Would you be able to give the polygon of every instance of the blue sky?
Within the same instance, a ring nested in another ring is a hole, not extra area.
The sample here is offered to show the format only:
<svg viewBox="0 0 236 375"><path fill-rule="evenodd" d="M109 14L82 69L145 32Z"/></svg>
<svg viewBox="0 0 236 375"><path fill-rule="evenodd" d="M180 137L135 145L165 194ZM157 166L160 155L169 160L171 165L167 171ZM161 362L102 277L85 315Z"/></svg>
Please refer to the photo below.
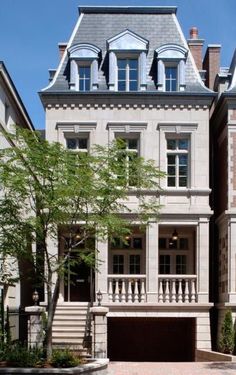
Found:
<svg viewBox="0 0 236 375"><path fill-rule="evenodd" d="M236 44L236 0L151 0L147 2L139 0L120 0L116 2L109 0L88 0L81 3L77 0L0 0L0 60L4 61L9 72L36 128L44 128L44 111L37 93L48 84L48 69L57 67L58 61L58 54L57 43L68 41L76 22L78 15L78 5L136 5L140 6L149 5L174 5L178 7L177 15L185 36L189 37L189 29L193 26L197 26L199 30L199 37L205 39L205 44L222 44L221 66L229 66Z"/></svg>

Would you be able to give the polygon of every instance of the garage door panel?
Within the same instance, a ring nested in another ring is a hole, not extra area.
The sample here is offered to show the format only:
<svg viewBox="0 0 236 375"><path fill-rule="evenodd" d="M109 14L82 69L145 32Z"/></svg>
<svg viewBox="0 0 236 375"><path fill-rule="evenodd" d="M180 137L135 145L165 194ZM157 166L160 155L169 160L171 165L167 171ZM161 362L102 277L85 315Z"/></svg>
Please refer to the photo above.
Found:
<svg viewBox="0 0 236 375"><path fill-rule="evenodd" d="M195 337L195 319L184 319L180 318L176 319L158 318L109 318L108 321L108 355L110 360L123 361L194 361Z"/></svg>

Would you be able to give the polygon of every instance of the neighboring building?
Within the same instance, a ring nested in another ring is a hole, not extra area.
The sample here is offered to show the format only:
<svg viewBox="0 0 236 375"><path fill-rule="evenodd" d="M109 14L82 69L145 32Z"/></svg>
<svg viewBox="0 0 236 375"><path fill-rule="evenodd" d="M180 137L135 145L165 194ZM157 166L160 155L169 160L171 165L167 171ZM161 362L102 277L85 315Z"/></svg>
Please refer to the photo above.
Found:
<svg viewBox="0 0 236 375"><path fill-rule="evenodd" d="M0 129L10 133L15 131L15 125L34 131L34 127L25 108L19 95L3 62L0 60ZM1 259L0 264L1 269L0 274L0 290L1 294L0 298L5 308L8 306L10 311L10 319L12 339L19 339L19 325L18 321L19 315L19 308L23 307L29 304L29 299L26 293L22 293L22 290L27 286L27 280L23 279L18 283L9 285L6 281L2 267ZM0 135L0 149L12 146L2 133ZM18 275L18 262L15 260L11 260L11 271Z"/></svg>
<svg viewBox="0 0 236 375"><path fill-rule="evenodd" d="M46 140L59 141L70 149L87 150L94 144L105 145L118 136L126 140L128 148L147 159L154 159L157 166L168 174L163 181L159 199L162 208L159 222L150 222L143 234L135 225L127 247L118 241L112 245L107 242L98 243L101 258L100 271L95 276L95 293L100 290L103 296L102 305L108 307L108 356L114 360L156 360L169 361L194 360L196 349L207 349L211 348L209 288L209 222L212 212L209 203L209 113L215 94L204 86L201 59L202 40L198 38L196 29L191 29L191 36L187 43L177 20L175 7L81 7L79 18L68 44L60 44L61 60L57 69L50 72L50 85L39 93L46 112ZM69 327L70 312L82 307L90 298L90 283L89 270L81 264L74 283L61 285L59 301L60 314L56 315L54 329L54 343L65 342L79 346L80 329L72 319ZM130 209L136 202L136 195L134 190L130 197ZM60 244L52 243L52 250L56 255L61 248Z"/></svg>
<svg viewBox="0 0 236 375"><path fill-rule="evenodd" d="M226 308L232 308L234 320L236 317L236 218L236 50L235 52L230 67L218 69L215 81L215 89L219 94L215 106L214 111L211 117L212 160L212 165L213 177L212 175L213 202L215 229L213 235L215 242L215 251L216 255L215 260L216 265L215 269L214 278L217 287L215 295L218 311L218 333L219 333ZM218 50L218 63L220 60Z"/></svg>

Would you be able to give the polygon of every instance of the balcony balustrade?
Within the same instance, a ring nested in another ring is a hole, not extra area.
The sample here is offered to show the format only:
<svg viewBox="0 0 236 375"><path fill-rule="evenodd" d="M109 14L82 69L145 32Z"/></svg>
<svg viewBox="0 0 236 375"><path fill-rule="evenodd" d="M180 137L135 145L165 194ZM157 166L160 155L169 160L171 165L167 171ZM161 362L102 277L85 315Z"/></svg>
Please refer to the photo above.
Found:
<svg viewBox="0 0 236 375"><path fill-rule="evenodd" d="M160 303L197 303L197 286L196 288L197 279L197 275L171 275L159 275L158 279L157 302ZM125 275L108 275L108 297L110 303L144 303L147 301L146 294L146 275Z"/></svg>

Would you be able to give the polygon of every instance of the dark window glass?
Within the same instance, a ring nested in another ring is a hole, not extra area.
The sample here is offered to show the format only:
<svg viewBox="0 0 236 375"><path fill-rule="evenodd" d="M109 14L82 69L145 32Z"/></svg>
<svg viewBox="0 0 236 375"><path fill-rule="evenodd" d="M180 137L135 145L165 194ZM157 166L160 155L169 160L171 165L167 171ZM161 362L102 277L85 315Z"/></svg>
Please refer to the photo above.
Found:
<svg viewBox="0 0 236 375"><path fill-rule="evenodd" d="M188 250L188 238L180 238L179 241L179 248L182 250Z"/></svg>
<svg viewBox="0 0 236 375"><path fill-rule="evenodd" d="M162 274L170 274L170 256L168 255L160 255L159 260L159 273Z"/></svg>
<svg viewBox="0 0 236 375"><path fill-rule="evenodd" d="M118 91L126 91L126 82L124 81L118 81Z"/></svg>
<svg viewBox="0 0 236 375"><path fill-rule="evenodd" d="M171 239L173 238L169 239L169 249L177 249L177 240L173 240Z"/></svg>
<svg viewBox="0 0 236 375"><path fill-rule="evenodd" d="M129 270L130 274L140 274L140 255L130 255L129 260L130 258L130 263L129 268L130 268Z"/></svg>
<svg viewBox="0 0 236 375"><path fill-rule="evenodd" d="M175 150L176 148L176 140L172 139L167 139L167 149L171 150Z"/></svg>
<svg viewBox="0 0 236 375"><path fill-rule="evenodd" d="M140 238L134 237L133 240L133 248L138 249L142 249L142 238Z"/></svg>
<svg viewBox="0 0 236 375"><path fill-rule="evenodd" d="M176 258L176 274L186 274L187 268L187 260L186 255L177 255Z"/></svg>
<svg viewBox="0 0 236 375"><path fill-rule="evenodd" d="M159 238L159 248L162 249L166 249L166 238Z"/></svg>
<svg viewBox="0 0 236 375"><path fill-rule="evenodd" d="M166 81L166 91L176 91L177 89L177 67L166 67L165 71Z"/></svg>
<svg viewBox="0 0 236 375"><path fill-rule="evenodd" d="M88 139L86 138L79 138L78 142L79 144L79 149L87 149L88 145Z"/></svg>
<svg viewBox="0 0 236 375"><path fill-rule="evenodd" d="M89 91L90 89L90 67L82 66L80 66L79 69L79 90L82 91Z"/></svg>
<svg viewBox="0 0 236 375"><path fill-rule="evenodd" d="M67 145L67 148L70 149L76 149L77 147L77 139L72 138L68 138L66 141Z"/></svg>
<svg viewBox="0 0 236 375"><path fill-rule="evenodd" d="M186 139L180 139L179 142L179 146L178 144L179 149L188 150L188 140Z"/></svg>
<svg viewBox="0 0 236 375"><path fill-rule="evenodd" d="M113 255L113 273L116 274L123 274L124 272L124 256L122 255Z"/></svg>

